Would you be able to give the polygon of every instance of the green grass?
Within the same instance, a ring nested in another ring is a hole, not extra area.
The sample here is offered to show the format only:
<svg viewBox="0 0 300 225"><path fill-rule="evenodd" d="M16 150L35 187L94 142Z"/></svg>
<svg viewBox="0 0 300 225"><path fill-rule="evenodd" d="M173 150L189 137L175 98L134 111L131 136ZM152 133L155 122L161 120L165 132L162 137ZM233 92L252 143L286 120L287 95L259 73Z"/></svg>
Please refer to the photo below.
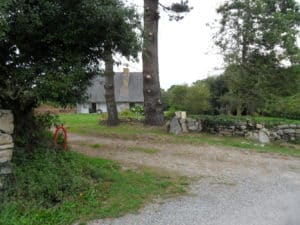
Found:
<svg viewBox="0 0 300 225"><path fill-rule="evenodd" d="M168 143L181 143L197 145L201 145L206 144L220 146L237 147L243 149L254 150L260 152L271 152L300 157L300 145L285 145L281 143L273 143L262 147L257 143L243 138L229 137L224 137L202 133L196 134L192 134L172 135L167 133L164 128L156 128L143 126L142 124L134 124L124 123L117 127L113 127L111 128L103 125L99 125L98 121L100 117L97 115L69 114L64 114L60 115L61 121L64 121L69 131L84 134L91 134L103 136L114 137L125 139L142 139L154 141ZM276 121L279 123L280 118L263 118L262 116L261 121L265 121L269 119L271 121ZM283 123L287 121L292 122L296 124L300 123L300 121L294 120L286 120L282 119Z"/></svg>
<svg viewBox="0 0 300 225"><path fill-rule="evenodd" d="M250 150L254 150L258 152L270 152L275 153L292 156L300 157L300 145L291 145L280 143L271 143L267 145L262 146L258 143L254 141L248 140L244 138L232 137L226 137L207 134L203 133L200 134L191 134L185 135L185 134L172 137L171 142L181 144L179 143L183 143L197 145L205 144L210 145L220 146L235 147L241 149Z"/></svg>
<svg viewBox="0 0 300 225"><path fill-rule="evenodd" d="M208 122L222 124L230 124L238 122L243 122L250 121L254 123L259 123L263 124L267 127L273 127L278 125L287 124L295 124L300 125L300 120L296 120L281 118L269 117L265 117L259 116L261 117L249 116L235 116L221 115L217 116L207 115L195 115L190 117L193 117L191 118L204 119L208 121Z"/></svg>
<svg viewBox="0 0 300 225"><path fill-rule="evenodd" d="M41 149L39 153L34 154L34 157L28 160L18 162L19 166L14 169L14 186L1 197L0 202L0 224L11 225L63 225L72 224L77 221L82 223L95 218L118 217L129 212L134 212L147 202L157 196L168 196L180 193L184 190L183 179L159 175L153 172L145 170L139 171L122 171L115 162L108 160L95 158L91 158L72 152L54 152L50 150Z"/></svg>
<svg viewBox="0 0 300 225"><path fill-rule="evenodd" d="M142 153L153 154L158 153L159 151L158 149L150 148L141 147L137 146L131 146L133 147L129 147L128 150L131 151L144 152Z"/></svg>
<svg viewBox="0 0 300 225"><path fill-rule="evenodd" d="M89 147L97 149L104 147L106 145L100 144L96 143L98 144L90 144Z"/></svg>
<svg viewBox="0 0 300 225"><path fill-rule="evenodd" d="M60 119L66 126L69 131L77 133L86 134L100 134L104 136L119 136L125 139L130 139L136 135L147 134L149 133L159 135L164 133L163 129L144 127L141 123L137 123L133 125L129 123L122 123L116 127L108 127L102 124L99 124L99 120L103 117L101 115L93 114L61 114Z"/></svg>

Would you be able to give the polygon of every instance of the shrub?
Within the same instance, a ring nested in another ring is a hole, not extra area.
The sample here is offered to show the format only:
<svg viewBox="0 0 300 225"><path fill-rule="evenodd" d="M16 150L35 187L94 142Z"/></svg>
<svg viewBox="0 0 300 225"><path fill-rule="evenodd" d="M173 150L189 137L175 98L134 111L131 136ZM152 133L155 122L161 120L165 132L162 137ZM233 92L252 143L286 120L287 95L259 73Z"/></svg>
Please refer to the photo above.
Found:
<svg viewBox="0 0 300 225"><path fill-rule="evenodd" d="M175 112L178 111L174 108L176 107L171 107L169 110L164 112L164 116L166 120L170 120L175 116Z"/></svg>
<svg viewBox="0 0 300 225"><path fill-rule="evenodd" d="M292 96L280 98L277 99L266 107L266 114L269 116L274 116L292 119L300 119L300 93L297 94Z"/></svg>

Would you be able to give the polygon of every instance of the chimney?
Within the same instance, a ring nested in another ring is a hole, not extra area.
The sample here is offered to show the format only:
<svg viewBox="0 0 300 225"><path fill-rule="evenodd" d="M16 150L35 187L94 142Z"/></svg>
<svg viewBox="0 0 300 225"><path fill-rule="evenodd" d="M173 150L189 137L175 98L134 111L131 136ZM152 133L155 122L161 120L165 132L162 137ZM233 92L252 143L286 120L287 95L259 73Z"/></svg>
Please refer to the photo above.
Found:
<svg viewBox="0 0 300 225"><path fill-rule="evenodd" d="M121 92L123 95L128 96L129 90L129 78L130 74L129 72L129 68L125 67L124 69L123 67L123 81L122 85Z"/></svg>

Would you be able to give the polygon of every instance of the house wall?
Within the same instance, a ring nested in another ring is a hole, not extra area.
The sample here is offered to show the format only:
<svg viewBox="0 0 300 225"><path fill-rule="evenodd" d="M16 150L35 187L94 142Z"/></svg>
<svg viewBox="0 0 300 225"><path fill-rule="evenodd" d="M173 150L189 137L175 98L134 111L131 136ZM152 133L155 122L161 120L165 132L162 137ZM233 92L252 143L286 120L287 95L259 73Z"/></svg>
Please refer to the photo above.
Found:
<svg viewBox="0 0 300 225"><path fill-rule="evenodd" d="M130 108L129 103L117 103L117 108L118 112L120 112L125 110L129 110Z"/></svg>
<svg viewBox="0 0 300 225"><path fill-rule="evenodd" d="M91 104L87 103L83 103L81 104L77 104L77 113L86 114L90 113L89 112L90 107L91 109ZM119 112L130 109L130 104L128 103L117 103L117 108L118 112ZM107 111L106 103L97 103L96 106L97 111L99 111L104 113L108 112Z"/></svg>
<svg viewBox="0 0 300 225"><path fill-rule="evenodd" d="M89 104L85 103L79 103L81 104L77 104L77 113L79 113L88 114L89 112Z"/></svg>
<svg viewBox="0 0 300 225"><path fill-rule="evenodd" d="M13 152L13 146L14 148L13 140L12 136L14 128L13 119L13 115L11 111L5 110L1 110L0 108L0 190L2 190L6 187L8 182L8 178L11 173L11 164L10 164Z"/></svg>

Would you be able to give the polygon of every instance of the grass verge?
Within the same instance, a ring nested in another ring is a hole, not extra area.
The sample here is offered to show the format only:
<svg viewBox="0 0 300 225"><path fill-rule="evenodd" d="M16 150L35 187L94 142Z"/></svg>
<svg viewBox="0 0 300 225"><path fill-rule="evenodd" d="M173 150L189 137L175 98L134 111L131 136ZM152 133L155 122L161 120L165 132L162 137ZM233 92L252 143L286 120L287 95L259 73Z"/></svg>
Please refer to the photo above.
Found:
<svg viewBox="0 0 300 225"><path fill-rule="evenodd" d="M45 149L41 149L28 160L23 161L14 168L14 185L1 196L0 215L0 224L11 225L62 225L71 224L77 221L82 222L97 218L114 217L118 217L128 212L136 211L146 202L158 196L174 195L183 191L183 187L181 179L173 178L169 176L160 176L153 172L148 171L122 171L116 163L109 160L94 158L90 158L74 152L56 152L52 150Z"/></svg>
<svg viewBox="0 0 300 225"><path fill-rule="evenodd" d="M107 137L116 137L122 139L142 139L160 142L168 143L200 145L206 144L220 146L236 147L241 149L254 150L260 152L271 152L286 155L300 157L300 145L292 145L281 143L273 143L265 146L261 146L257 143L243 138L231 137L224 137L202 133L194 134L173 135L166 133L163 128L146 127L141 124L125 123L117 127L108 127L103 125L99 125L98 121L100 116L93 114L61 114L60 118L67 126L69 131L82 134L84 135L91 134Z"/></svg>

